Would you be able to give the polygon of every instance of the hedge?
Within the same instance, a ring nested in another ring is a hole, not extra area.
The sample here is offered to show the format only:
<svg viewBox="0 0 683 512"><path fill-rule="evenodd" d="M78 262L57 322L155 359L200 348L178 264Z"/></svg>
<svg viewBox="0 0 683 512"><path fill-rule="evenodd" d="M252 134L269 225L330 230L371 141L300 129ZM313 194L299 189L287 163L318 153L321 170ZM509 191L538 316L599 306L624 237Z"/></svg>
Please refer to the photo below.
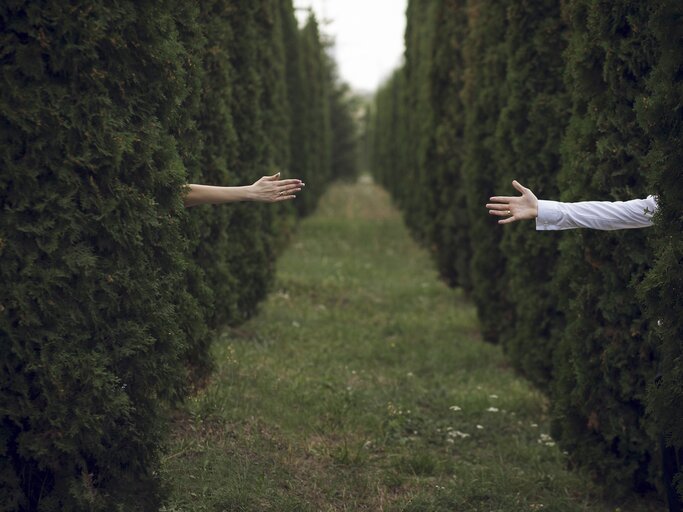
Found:
<svg viewBox="0 0 683 512"><path fill-rule="evenodd" d="M470 291L479 313L484 340L501 343L514 366L549 396L555 436L573 463L587 467L615 495L632 489L646 491L659 486L660 433L673 448L683 446L680 408L683 386L681 331L681 175L680 171L682 8L671 0L647 2L582 0L529 2L524 0L413 0L409 3L405 63L379 90L371 113L368 136L372 165L378 179L390 190L417 239L435 253L435 260L446 282ZM531 223L499 227L483 208L490 195L509 194L513 177L533 189L541 198L571 201L595 199L615 200L658 195L660 207L655 229L605 233L593 232L537 233Z"/></svg>
<svg viewBox="0 0 683 512"><path fill-rule="evenodd" d="M559 2L549 0L535 2L513 3L508 10L508 28L505 34L504 50L506 55L507 69L504 87L504 103L496 129L495 157L497 169L496 190L510 192L512 179L518 179L542 198L559 198L557 176L561 168L560 145L569 116L569 106L563 78L563 53L566 47L566 26L562 19ZM500 340L509 358L518 370L545 392L553 376L553 355L557 337L564 325L562 311L557 308L557 297L551 282L557 270L559 256L558 243L563 233L545 233L541 236L526 225L514 223L502 230L499 252L504 255L506 280L503 292L514 305L512 319L500 326Z"/></svg>
<svg viewBox="0 0 683 512"><path fill-rule="evenodd" d="M18 2L2 7L2 143L1 292L2 379L0 437L0 501L9 510L150 510L160 502L159 485L154 474L164 427L164 408L182 398L186 380L182 356L186 341L179 310L194 315L191 297L183 290L187 243L181 230L184 166L171 130L179 127L179 108L191 91L183 62L190 56L179 39L174 5L120 3L111 8L101 1L68 8L52 3Z"/></svg>
<svg viewBox="0 0 683 512"><path fill-rule="evenodd" d="M558 293L567 312L567 326L560 340L553 407L555 419L553 430L562 443L616 491L624 487L643 488L654 480L650 474L658 466L650 464L654 442L644 412L645 390L654 377L655 360L648 323L636 298L634 285L641 282L653 259L644 230L608 233L585 231L573 233L561 243L562 259L556 278ZM607 5L596 1L574 0L566 5L570 34L566 66L568 87L572 103L572 114L563 143L563 169L558 181L562 199L601 198L612 200L647 196L643 159L648 149L648 140L637 122L634 106L636 99L643 94L654 54L653 40L647 30L648 6L642 3L623 0Z"/></svg>
<svg viewBox="0 0 683 512"><path fill-rule="evenodd" d="M295 127L316 121L316 137L305 143L319 157L303 177L321 191L331 175L329 142L334 128L322 112L312 117L294 104L313 99L323 111L332 102L333 76L319 69L308 76L296 61L305 54L312 63L328 62L313 20L303 32L296 25L290 0L179 2L84 2L71 5L15 0L0 7L2 82L0 97L0 207L0 340L3 346L0 379L0 498L4 510L157 510L166 495L157 472L170 412L211 370L210 343L219 327L238 323L252 315L270 287L282 229L294 223L295 207L251 204L184 209L182 200L188 181L220 185L247 184L279 167L286 176L301 176L293 150ZM311 211L317 198L308 198L306 211Z"/></svg>
<svg viewBox="0 0 683 512"><path fill-rule="evenodd" d="M650 11L648 30L655 39L660 52L646 83L646 93L637 99L638 121L651 142L643 164L648 168L648 187L658 195L658 212L655 219L655 231L650 238L654 252L653 266L640 286L640 296L644 302L650 328L654 330L660 359L656 384L651 383L647 403L648 411L655 423L657 432L664 434L671 453L677 451L678 461L683 460L683 410L680 405L683 401L683 360L681 356L683 332L683 241L680 235L683 231L683 148L680 143L683 136L683 76L681 72L681 56L683 52L683 6L675 0L661 0ZM683 497L683 480L679 474L678 492Z"/></svg>

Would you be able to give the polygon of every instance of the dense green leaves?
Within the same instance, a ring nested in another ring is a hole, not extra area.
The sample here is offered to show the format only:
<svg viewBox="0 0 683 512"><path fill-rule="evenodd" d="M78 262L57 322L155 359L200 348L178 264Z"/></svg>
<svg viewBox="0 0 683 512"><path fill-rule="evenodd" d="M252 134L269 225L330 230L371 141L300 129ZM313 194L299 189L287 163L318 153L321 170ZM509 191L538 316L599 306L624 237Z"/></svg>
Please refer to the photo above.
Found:
<svg viewBox="0 0 683 512"><path fill-rule="evenodd" d="M658 194L658 210L654 235L651 239L655 253L654 266L640 287L646 306L650 327L654 329L661 356L660 374L656 386L652 386L647 407L656 423L658 431L666 433L666 442L678 448L678 461L682 460L683 440L683 378L683 314L683 238L683 148L680 140L683 136L683 80L681 55L683 51L683 6L675 0L662 0L652 9L649 20L649 31L655 39L660 52L647 81L645 94L638 99L637 109L640 124L651 142L644 164L648 169L649 187ZM683 480L678 479L678 491L683 496Z"/></svg>
<svg viewBox="0 0 683 512"><path fill-rule="evenodd" d="M616 493L629 489L650 489L657 483L660 432L675 445L682 446L680 404L683 375L681 368L681 250L680 157L682 40L680 36L681 7L669 0L655 2L580 0L567 1L411 0L408 9L405 63L377 93L368 133L373 169L404 212L415 236L432 249L441 274L448 283L472 292L486 341L501 342L515 367L550 395L555 435L576 463L587 466ZM531 223L499 227L483 207L491 195L512 194L511 179L518 179L544 199L581 200L620 200L658 194L661 209L655 231L536 233Z"/></svg>
<svg viewBox="0 0 683 512"><path fill-rule="evenodd" d="M617 490L625 484L641 488L648 480L654 440L648 430L644 410L645 390L655 377L655 365L648 323L637 300L634 285L641 282L653 259L644 230L611 233L587 232L573 233L561 243L562 260L558 268L556 283L566 300L567 325L559 343L556 387L554 394L555 434L574 448L579 459L591 466ZM558 181L564 200L601 198L612 200L647 196L644 157L650 143L636 120L635 101L644 91L654 54L652 36L647 32L648 7L642 3L625 0L610 3L576 0L567 3L566 10L570 34L566 65L567 83L572 105L572 113L563 143L563 169ZM623 475L631 475L632 482Z"/></svg>
<svg viewBox="0 0 683 512"><path fill-rule="evenodd" d="M163 410L182 396L186 381L183 360L186 339L180 311L191 317L197 313L183 285L187 243L181 231L182 191L186 171L172 132L180 126L178 106L187 100L194 79L184 65L190 53L181 43L171 6L120 4L113 8L99 4L63 9L55 4L19 3L2 9L3 45L1 235L2 279L0 328L2 357L0 502L9 510L150 510L159 502L158 487L153 473L164 428Z"/></svg>
<svg viewBox="0 0 683 512"><path fill-rule="evenodd" d="M253 204L183 209L186 182L244 186L279 169L284 176L301 176L315 185L303 211L310 211L331 174L329 109L333 80L314 19L303 32L296 24L290 0L243 1L211 0L195 4L180 1L59 4L17 0L0 8L2 83L0 90L0 209L0 343L0 500L3 510L156 510L163 497L156 471L169 408L183 399L189 386L199 385L212 368L208 350L214 330L228 323L238 323L250 316L268 291L283 227L293 224L295 208ZM297 141L314 158L300 175L293 149ZM304 99L318 110L305 109Z"/></svg>

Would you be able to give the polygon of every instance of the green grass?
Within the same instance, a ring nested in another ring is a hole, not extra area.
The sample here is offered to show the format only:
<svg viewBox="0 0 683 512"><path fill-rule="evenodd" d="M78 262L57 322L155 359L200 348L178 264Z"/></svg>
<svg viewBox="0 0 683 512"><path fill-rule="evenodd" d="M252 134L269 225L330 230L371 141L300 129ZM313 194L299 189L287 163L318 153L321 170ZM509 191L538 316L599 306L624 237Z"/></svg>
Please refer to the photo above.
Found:
<svg viewBox="0 0 683 512"><path fill-rule="evenodd" d="M383 190L363 181L353 185L336 185L325 195L317 213L305 221L279 263L275 288L258 316L239 329L226 331L214 346L218 369L207 388L178 413L173 438L163 463L164 479L173 492L165 511L420 511L661 511L662 503L636 496L628 502L613 503L580 472L567 470L567 458L548 436L547 400L509 368L500 348L480 342L475 311L459 290L451 290L439 281L428 254L413 243Z"/></svg>

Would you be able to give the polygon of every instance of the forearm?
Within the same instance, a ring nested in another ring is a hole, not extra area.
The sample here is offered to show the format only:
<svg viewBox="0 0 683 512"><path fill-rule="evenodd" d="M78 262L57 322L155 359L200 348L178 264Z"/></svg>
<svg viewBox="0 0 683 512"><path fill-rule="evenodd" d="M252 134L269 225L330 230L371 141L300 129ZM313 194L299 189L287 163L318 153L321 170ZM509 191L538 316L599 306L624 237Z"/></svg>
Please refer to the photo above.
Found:
<svg viewBox="0 0 683 512"><path fill-rule="evenodd" d="M185 207L191 207L204 204L218 204L243 201L250 201L254 199L251 190L252 186L226 187L191 184L188 187L188 191L184 199L184 203Z"/></svg>
<svg viewBox="0 0 683 512"><path fill-rule="evenodd" d="M642 199L620 202L593 201L574 203L564 203L553 201L539 201L536 225L537 230L559 230L581 228L604 230L630 229L648 227L652 225L652 216L656 208L656 200L652 195L646 199Z"/></svg>

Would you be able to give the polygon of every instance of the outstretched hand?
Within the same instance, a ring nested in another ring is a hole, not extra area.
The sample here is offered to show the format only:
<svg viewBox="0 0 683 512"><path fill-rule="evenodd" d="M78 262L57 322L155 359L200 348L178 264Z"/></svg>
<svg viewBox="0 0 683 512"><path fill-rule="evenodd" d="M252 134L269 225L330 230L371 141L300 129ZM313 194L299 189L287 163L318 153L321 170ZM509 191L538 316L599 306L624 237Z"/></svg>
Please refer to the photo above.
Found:
<svg viewBox="0 0 683 512"><path fill-rule="evenodd" d="M517 180L512 182L513 187L523 195L515 197L502 196L490 197L490 203L486 205L491 215L505 218L498 221L499 224L506 224L521 220L536 219L538 212L538 200L531 190L522 186Z"/></svg>
<svg viewBox="0 0 683 512"><path fill-rule="evenodd" d="M300 192L305 185L300 179L294 179L280 180L280 172L272 176L264 176L250 186L250 196L253 201L273 203L290 200L296 197L296 193Z"/></svg>

